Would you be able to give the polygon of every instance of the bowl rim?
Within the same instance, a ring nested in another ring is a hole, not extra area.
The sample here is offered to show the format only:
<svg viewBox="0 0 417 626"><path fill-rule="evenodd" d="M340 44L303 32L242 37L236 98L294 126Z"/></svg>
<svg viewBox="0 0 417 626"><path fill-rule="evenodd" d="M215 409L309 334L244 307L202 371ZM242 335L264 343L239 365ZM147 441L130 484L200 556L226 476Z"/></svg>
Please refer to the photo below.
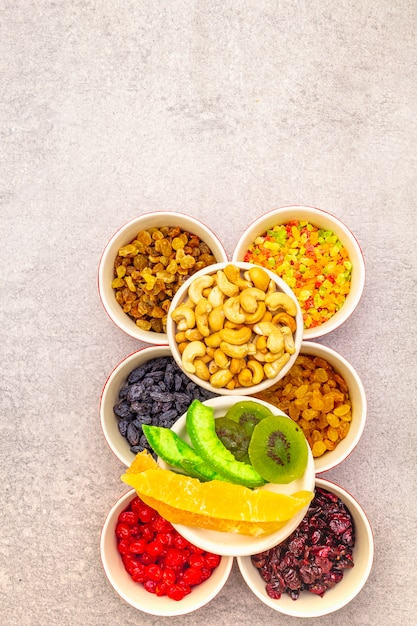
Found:
<svg viewBox="0 0 417 626"><path fill-rule="evenodd" d="M134 453L130 452L128 442L118 433L120 439L120 443L125 445L117 445L109 430L108 423L105 412L106 401L108 401L109 389L115 379L122 369L127 368L128 365L132 364L131 371L140 365L132 365L137 360L142 356L147 357L143 359L143 362L156 358L167 356L172 356L170 348L168 344L161 344L159 345L150 345L142 347L127 355L114 367L108 375L102 387L99 402L99 412L101 428L106 442L111 451L124 466L129 467L135 457ZM122 447L126 447L126 453L123 452ZM114 416L115 424L117 426L116 416ZM122 380L126 381L127 376Z"/></svg>
<svg viewBox="0 0 417 626"><path fill-rule="evenodd" d="M353 590L344 595L343 599L333 606L329 606L322 610L313 611L308 614L300 610L297 610L297 601L293 602L289 605L291 609L287 611L286 607L279 606L279 600L274 600L266 596L265 592L261 592L252 586L246 575L246 567L249 562L250 557L237 557L237 561L240 572L247 585L254 595L265 604L279 613L294 617L313 618L321 617L335 612L341 609L351 602L362 590L368 579L373 566L375 551L375 544L374 533L370 521L366 512L357 499L346 489L334 482L327 479L316 477L316 486L320 487L336 494L346 505L349 510L354 509L360 517L365 533L367 541L369 554L359 581Z"/></svg>
<svg viewBox="0 0 417 626"><path fill-rule="evenodd" d="M319 475L337 467L351 455L357 446L362 436L366 424L367 414L367 401L365 389L359 375L355 369L346 358L334 349L315 341L303 341L300 350L300 355L303 355L303 348L309 350L318 350L321 357L329 359L329 362L333 360L347 369L357 388L362 401L362 412L356 433L347 449L341 455L337 445L334 451L329 451L322 456L315 459L316 474ZM331 363L337 372L337 367ZM338 457L332 461L332 456ZM336 451L336 454L331 454ZM328 460L326 464L326 457Z"/></svg>
<svg viewBox="0 0 417 626"><path fill-rule="evenodd" d="M366 275L366 269L364 255L363 251L356 236L344 222L338 217L328 211L312 205L295 204L293 205L283 205L266 211L250 222L243 231L240 236L234 249L232 256L232 261L237 260L237 256L242 252L240 249L247 236L248 231L268 220L268 216L277 216L291 210L304 210L319 218L321 217L334 223L339 231L342 232L356 253L358 271L356 272L358 280L356 284L356 293L349 298L343 306L349 303L349 310L345 316L337 315L338 312L328 320L319 326L308 329L304 329L304 339L313 339L321 337L337 329L349 319L356 309L364 291ZM282 223L288 221L286 218Z"/></svg>
<svg viewBox="0 0 417 626"><path fill-rule="evenodd" d="M115 325L119 329L135 339L142 341L145 343L161 345L167 343L167 337L166 333L159 333L151 331L145 331L136 326L133 321L124 313L121 310L116 313L113 311L106 293L104 275L106 265L106 261L110 261L110 251L115 242L136 224L143 222L152 217L165 218L169 220L174 220L179 217L182 220L188 220L198 228L206 232L215 243L218 249L218 253L227 261L229 256L222 242L216 232L204 222L198 218L181 211L155 210L157 211L148 211L141 214L126 221L113 232L100 254L96 276L98 297L104 310L109 318ZM123 313L124 317L118 313Z"/></svg>
<svg viewBox="0 0 417 626"><path fill-rule="evenodd" d="M175 338L175 323L171 318L170 314L186 296L186 293L193 280L207 274L214 273L228 265L235 265L244 270L251 268L252 264L237 260L217 263L200 270L186 280L174 296L168 313L167 328L168 343L171 349L172 354L177 364L187 375L191 380L205 389L218 395L231 396L238 394L248 396L258 392L274 384L290 370L295 361L300 349L303 338L303 324L301 310L300 306L291 289L281 278L266 268L263 268L277 285L280 290L290 296L296 305L297 310L296 321L297 326L294 339L296 348L295 352L279 373L276 378L268 380L264 379L260 384L249 387L241 387L231 390L224 388L214 388L208 382L198 378L196 375L185 372L180 359L179 352Z"/></svg>
<svg viewBox="0 0 417 626"><path fill-rule="evenodd" d="M108 580L118 595L127 603L137 609L145 613L161 617L178 616L187 614L195 611L209 603L219 593L226 583L230 575L234 560L233 557L220 555L221 559L222 571L220 570L219 579L204 599L204 601L196 602L195 606L190 606L191 594L185 597L190 599L182 604L183 601L178 602L165 597L156 599L155 605L159 602L162 606L158 609L153 609L144 605L139 600L133 600L129 595L118 583L111 564L111 559L106 548L106 540L115 515L118 510L122 511L137 494L134 489L130 489L121 495L113 504L107 514L102 526L100 534L100 556L103 568ZM150 600L157 598L154 594L149 593ZM214 581L210 578L201 584L209 583ZM168 605L169 610L164 610L162 605ZM116 545L116 539L114 539L114 545ZM148 594L144 589L144 593Z"/></svg>

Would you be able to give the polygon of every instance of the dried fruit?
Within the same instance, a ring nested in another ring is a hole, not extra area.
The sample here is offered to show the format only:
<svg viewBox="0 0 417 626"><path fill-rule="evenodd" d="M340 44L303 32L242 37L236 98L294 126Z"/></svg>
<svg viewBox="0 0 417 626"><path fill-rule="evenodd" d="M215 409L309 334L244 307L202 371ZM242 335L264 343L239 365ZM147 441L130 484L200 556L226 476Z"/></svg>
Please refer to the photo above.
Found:
<svg viewBox="0 0 417 626"><path fill-rule="evenodd" d="M279 599L284 592L294 600L298 599L301 592L306 591L322 596L329 589L335 586L343 577L344 570L354 567L353 552L355 541L354 523L351 514L340 498L327 490L316 487L314 496L306 515L297 529L283 542L271 549L252 556L252 562L265 582L266 593L272 598Z"/></svg>
<svg viewBox="0 0 417 626"><path fill-rule="evenodd" d="M170 520L170 512L182 516L182 524L231 532L229 528L249 521L248 529L253 524L250 534L259 534L265 532L261 525L265 523L268 530L276 524L288 521L300 510L309 503L314 494L308 491L301 491L289 496L262 489L252 490L243 486L215 480L203 483L196 479L157 467L149 469L150 462L148 453L144 452L138 454L131 465L121 477L122 481L133 487L142 499L151 498L155 509L164 513L164 517ZM226 530L222 526L223 519L229 524Z"/></svg>
<svg viewBox="0 0 417 626"><path fill-rule="evenodd" d="M118 401L113 408L121 435L126 438L130 446L130 450L135 454L144 449L152 450L143 432L143 425L148 424L170 428L177 419L186 412L190 403L196 398L203 401L215 395L192 382L179 368L171 356L153 358L132 370L128 376L126 382L120 390Z"/></svg>
<svg viewBox="0 0 417 626"><path fill-rule="evenodd" d="M276 406L294 420L302 429L312 450L314 458L321 456L328 450L333 450L342 439L347 435L352 417L352 407L347 383L342 376L338 374L331 364L323 358L300 354L297 358L295 364L283 378L271 387L253 396Z"/></svg>
<svg viewBox="0 0 417 626"><path fill-rule="evenodd" d="M112 284L116 299L127 315L134 320L137 326L145 331L165 332L167 313L173 296L186 279L197 271L217 261L207 244L195 235L176 227L163 226L140 231L132 242L121 247L114 262L114 277Z"/></svg>
<svg viewBox="0 0 417 626"><path fill-rule="evenodd" d="M146 590L159 596L167 596L172 599L178 601L191 592L193 587L200 584L210 577L213 571L220 563L221 557L198 548L186 540L156 511L137 496L119 516L115 531L118 550L121 556L125 569L134 581L142 584Z"/></svg>

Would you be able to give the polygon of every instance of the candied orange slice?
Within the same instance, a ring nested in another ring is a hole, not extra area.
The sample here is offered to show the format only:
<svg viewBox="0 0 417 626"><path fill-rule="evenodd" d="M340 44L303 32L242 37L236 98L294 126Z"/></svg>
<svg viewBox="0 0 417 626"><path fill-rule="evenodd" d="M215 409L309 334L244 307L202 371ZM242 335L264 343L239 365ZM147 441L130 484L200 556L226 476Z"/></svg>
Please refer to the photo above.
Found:
<svg viewBox="0 0 417 626"><path fill-rule="evenodd" d="M172 523L218 531L254 536L260 536L276 532L285 525L286 522L251 522L214 518L196 513L192 513L179 509L173 507L148 496L140 495L141 499L152 508L156 510L165 519Z"/></svg>
<svg viewBox="0 0 417 626"><path fill-rule="evenodd" d="M216 480L201 483L198 479L155 467L154 460L150 461L146 455L138 454L132 465L121 478L126 483L133 487L140 497L149 497L168 506L193 514L223 520L258 523L274 523L287 521L311 501L314 494L309 491L300 491L290 495L281 494L262 489L251 489L243 486Z"/></svg>

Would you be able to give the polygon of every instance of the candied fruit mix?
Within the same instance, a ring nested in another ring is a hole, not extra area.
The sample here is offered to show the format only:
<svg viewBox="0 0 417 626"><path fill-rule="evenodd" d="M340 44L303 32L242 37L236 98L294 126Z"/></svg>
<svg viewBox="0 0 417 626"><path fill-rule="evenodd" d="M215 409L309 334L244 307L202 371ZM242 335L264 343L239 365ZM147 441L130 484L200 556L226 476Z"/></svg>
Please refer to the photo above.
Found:
<svg viewBox="0 0 417 626"><path fill-rule="evenodd" d="M329 450L334 450L339 442L347 436L352 418L352 407L347 384L343 377L339 375L329 363L323 358L300 354L297 358L295 364L283 378L271 387L253 396L276 406L299 424L304 433L312 451L313 457L319 457Z"/></svg>
<svg viewBox="0 0 417 626"><path fill-rule="evenodd" d="M292 600L297 600L304 590L323 597L327 590L332 588L342 580L345 570L354 567L353 552L355 541L355 531L352 515L340 498L327 490L316 487L315 494L306 515L297 529L283 542L267 551L253 555L251 559L265 583L265 590L269 597L279 600L283 594L287 594Z"/></svg>
<svg viewBox="0 0 417 626"><path fill-rule="evenodd" d="M116 299L123 310L143 331L165 332L166 328L167 313L172 299L176 292L189 276L203 268L217 262L209 246L196 235L177 227L164 226L140 231L132 242L120 248L114 263L114 277L112 283Z"/></svg>
<svg viewBox="0 0 417 626"><path fill-rule="evenodd" d="M295 220L282 225L277 225L256 238L245 253L244 261L260 265L277 273L293 290L299 302L303 314L304 326L307 329L316 327L328 320L341 308L350 290L351 282L352 265L346 249L336 235L330 230L323 230L306 221Z"/></svg>
<svg viewBox="0 0 417 626"><path fill-rule="evenodd" d="M145 590L158 596L165 596L178 602L191 592L193 588L208 579L221 562L221 556L202 550L190 543L177 532L172 525L136 495L126 509L119 515L115 531L118 551L121 556L125 569L134 581L142 584Z"/></svg>

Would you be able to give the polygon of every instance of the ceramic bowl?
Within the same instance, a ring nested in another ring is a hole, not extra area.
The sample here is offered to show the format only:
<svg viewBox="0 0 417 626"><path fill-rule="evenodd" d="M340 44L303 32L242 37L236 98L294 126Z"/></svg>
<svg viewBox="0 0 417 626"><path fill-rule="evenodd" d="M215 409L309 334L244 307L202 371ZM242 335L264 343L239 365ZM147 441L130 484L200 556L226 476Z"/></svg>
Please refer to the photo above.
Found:
<svg viewBox="0 0 417 626"><path fill-rule="evenodd" d="M334 494L341 499L352 515L355 531L355 545L353 549L354 568L344 570L344 577L333 588L326 591L322 597L303 590L297 600L292 600L287 594L283 594L280 599L273 599L265 592L265 584L258 571L253 565L250 556L241 557L237 559L240 571L247 585L260 601L277 612L291 616L307 618L317 618L334 612L345 606L357 596L363 588L369 576L373 564L374 548L374 541L371 527L365 512L353 496L339 486L329 481L317 478L316 485Z"/></svg>
<svg viewBox="0 0 417 626"><path fill-rule="evenodd" d="M304 507L279 530L273 533L256 537L235 533L224 532L181 525L174 525L179 533L192 543L205 550L223 555L233 556L253 554L268 549L285 539L296 528L303 518L308 507ZM268 484L260 488L289 495L301 490L314 491L315 475L313 458L309 449L307 467L302 477L287 484ZM247 400L247 396L219 396L203 402L205 405L213 407L215 418L225 415L226 411L237 402ZM190 443L186 430L186 415L182 415L173 426L172 430L185 440ZM284 415L280 410L265 402L258 400L258 402L268 407L275 415ZM161 459L157 461L163 469L174 469Z"/></svg>
<svg viewBox="0 0 417 626"><path fill-rule="evenodd" d="M134 338L146 343L159 345L167 343L166 333L143 330L137 326L134 320L125 312L116 300L115 291L112 287L112 283L114 276L114 263L120 248L132 242L140 231L165 226L178 227L185 231L197 235L211 250L217 262L226 261L227 257L226 251L217 236L205 225L194 217L177 212L155 211L156 212L142 214L123 225L111 238L104 249L99 263L98 276L98 287L100 299L105 310L116 326Z"/></svg>
<svg viewBox="0 0 417 626"><path fill-rule="evenodd" d="M343 378L348 388L348 393L351 404L351 420L348 432L345 438L340 440L333 450L328 450L321 456L314 458L316 473L322 473L334 468L347 458L357 445L361 437L366 423L367 405L365 391L359 375L349 362L334 350L319 343L303 341L301 345L300 356L309 356L323 359L331 365L336 373ZM273 404L273 389L267 390L265 399ZM289 412L284 406L284 412Z"/></svg>
<svg viewBox="0 0 417 626"><path fill-rule="evenodd" d="M206 581L192 588L192 592L179 601L173 600L166 596L159 596L146 590L141 583L133 581L123 565L122 559L117 547L117 540L115 532L118 518L121 512L125 510L136 495L135 490L130 490L117 501L111 509L104 523L101 534L100 546L102 563L106 574L111 584L115 590L124 600L135 608L145 613L158 616L174 616L188 614L202 607L212 600L221 591L229 576L233 562L233 557L223 556L218 566Z"/></svg>
<svg viewBox="0 0 417 626"><path fill-rule="evenodd" d="M223 395L248 395L262 390L272 385L286 374L294 363L300 348L303 336L303 325L300 307L288 285L275 274L265 269L270 279L275 285L277 292L282 292L291 299L296 308L295 323L295 330L293 334L294 349L289 359L276 374L268 378L264 375L262 382L245 386L239 385L232 389L211 384L212 379L207 380L190 371L185 364L185 354L180 349L180 344L177 340L179 327L179 322L174 321L173 315L178 307L188 301L190 292L201 279L211 276L216 276L218 271L223 271L227 265L235 265L240 271L241 277L244 277L246 271L254 267L250 264L241 262L226 263L213 264L201 270L185 282L175 295L168 313L167 328L168 341L174 358L178 364L192 380L211 392ZM199 343L207 343L214 331L210 328L210 337L205 337ZM248 341L253 343L257 339L257 334L252 334L252 338ZM246 361L259 357L246 356ZM226 296L224 302L226 303L233 299ZM224 369L228 371L229 367L227 364ZM266 364L260 362L264 369ZM274 326L279 327L278 322ZM239 316L243 309L238 312Z"/></svg>
<svg viewBox="0 0 417 626"><path fill-rule="evenodd" d="M356 308L359 302L364 288L365 278L365 267L363 255L359 245L355 237L348 227L332 214L317 208L306 206L289 206L272 210L260 216L245 229L238 242L232 257L233 262L246 260L246 253L257 237L262 236L267 230L279 225L286 224L294 220L305 221L321 229L333 232L345 248L352 266L351 283L350 290L344 302L338 311L326 321L317 326L304 329L304 339L308 340L320 337L336 329L349 318Z"/></svg>
<svg viewBox="0 0 417 626"><path fill-rule="evenodd" d="M129 355L125 358L116 366L108 377L103 387L100 400L100 417L103 433L106 441L112 451L121 462L126 466L130 466L136 456L130 449L130 445L127 440L119 431L118 424L118 420L114 412L113 408L119 401L119 393L121 389L126 383L129 375L134 369L143 365L152 360L172 356L169 346L165 345L158 346L149 346L141 349ZM195 390L194 397L201 399L206 399L210 394L205 390L195 385ZM183 384L182 391L190 383L189 379L182 374L173 360L174 366L176 370L183 378ZM178 418L183 414L178 411Z"/></svg>

